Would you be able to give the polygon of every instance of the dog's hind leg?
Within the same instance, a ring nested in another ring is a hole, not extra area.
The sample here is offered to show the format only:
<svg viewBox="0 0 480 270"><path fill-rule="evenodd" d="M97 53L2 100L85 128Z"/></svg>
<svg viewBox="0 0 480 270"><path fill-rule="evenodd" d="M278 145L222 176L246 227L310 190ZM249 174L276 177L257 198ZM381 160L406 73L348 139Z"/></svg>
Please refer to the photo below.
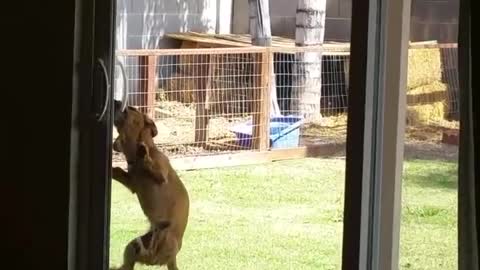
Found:
<svg viewBox="0 0 480 270"><path fill-rule="evenodd" d="M176 261L176 256L173 256L171 260L167 263L167 266L168 270L178 270L178 269Z"/></svg>
<svg viewBox="0 0 480 270"><path fill-rule="evenodd" d="M130 241L126 247L124 251L123 258L123 265L117 270L133 270L136 263L138 262L140 263L152 265L152 261L151 252L148 248L149 247L154 236L154 231L150 231L145 234ZM164 226L164 227L169 226L169 222L163 222L167 225L160 224Z"/></svg>
<svg viewBox="0 0 480 270"><path fill-rule="evenodd" d="M177 239L174 237L168 237L166 243L166 249L168 256L167 266L168 270L178 270L176 259L176 256L179 250L178 243Z"/></svg>
<svg viewBox="0 0 480 270"><path fill-rule="evenodd" d="M121 267L115 270L133 270L136 262L138 262L141 256L141 254L144 249L145 248L141 245L143 244L139 242L140 237L135 239L129 242L124 251L123 258L123 263Z"/></svg>

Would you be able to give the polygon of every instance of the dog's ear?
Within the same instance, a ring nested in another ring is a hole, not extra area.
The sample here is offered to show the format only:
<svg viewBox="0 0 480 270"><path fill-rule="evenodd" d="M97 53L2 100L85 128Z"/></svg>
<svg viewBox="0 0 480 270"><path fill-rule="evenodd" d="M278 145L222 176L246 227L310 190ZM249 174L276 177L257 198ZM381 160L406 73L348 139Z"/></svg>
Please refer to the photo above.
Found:
<svg viewBox="0 0 480 270"><path fill-rule="evenodd" d="M139 143L137 146L137 149L136 154L137 158L142 159L146 158L149 155L147 146L143 143Z"/></svg>
<svg viewBox="0 0 480 270"><path fill-rule="evenodd" d="M145 125L149 127L150 128L152 137L155 137L158 133L158 131L155 123L152 119L147 116L145 116Z"/></svg>

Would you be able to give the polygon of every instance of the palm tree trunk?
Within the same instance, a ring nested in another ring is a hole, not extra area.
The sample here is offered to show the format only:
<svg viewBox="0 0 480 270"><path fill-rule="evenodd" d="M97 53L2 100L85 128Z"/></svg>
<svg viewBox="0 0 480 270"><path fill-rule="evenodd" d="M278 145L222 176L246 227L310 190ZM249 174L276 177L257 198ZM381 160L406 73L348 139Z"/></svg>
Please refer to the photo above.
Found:
<svg viewBox="0 0 480 270"><path fill-rule="evenodd" d="M320 50L318 51L313 51L297 53L293 69L294 73L292 97L292 109L307 119L321 118L320 107L321 94L322 60L322 54ZM324 40L325 22L326 0L298 0L296 15L296 29L295 38L296 46L306 47L311 46L321 46Z"/></svg>

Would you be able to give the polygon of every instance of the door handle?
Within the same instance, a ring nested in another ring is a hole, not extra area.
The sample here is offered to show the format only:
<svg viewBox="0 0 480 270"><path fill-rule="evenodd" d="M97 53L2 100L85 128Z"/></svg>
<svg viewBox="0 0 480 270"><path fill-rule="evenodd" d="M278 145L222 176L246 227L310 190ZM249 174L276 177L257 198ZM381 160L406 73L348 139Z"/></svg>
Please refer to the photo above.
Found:
<svg viewBox="0 0 480 270"><path fill-rule="evenodd" d="M105 63L102 59L98 58L97 61L100 67L102 74L103 72L104 80L105 98L103 104L101 112L95 114L95 118L97 122L101 122L104 118L107 111L111 93L111 86L110 81Z"/></svg>
<svg viewBox="0 0 480 270"><path fill-rule="evenodd" d="M127 100L129 92L128 80L124 66L122 62L117 58L116 63L120 68L121 74L122 74L123 82L124 89L121 101L122 103L121 111L123 112L125 109L127 105L128 99Z"/></svg>

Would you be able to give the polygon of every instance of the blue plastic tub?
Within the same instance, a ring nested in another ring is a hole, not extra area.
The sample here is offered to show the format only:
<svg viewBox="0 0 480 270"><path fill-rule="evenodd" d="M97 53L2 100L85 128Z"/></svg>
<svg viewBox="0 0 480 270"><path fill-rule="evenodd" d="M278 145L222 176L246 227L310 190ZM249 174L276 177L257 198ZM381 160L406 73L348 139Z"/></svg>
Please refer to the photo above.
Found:
<svg viewBox="0 0 480 270"><path fill-rule="evenodd" d="M280 116L278 117L272 117L270 120L270 146L272 149L283 148L288 148L295 147L299 146L300 134L299 128L303 122L303 119L301 117L293 116ZM250 119L248 122L244 123L234 126L231 130L236 136L238 144L243 147L250 148L252 144L252 132L253 134L252 122Z"/></svg>

